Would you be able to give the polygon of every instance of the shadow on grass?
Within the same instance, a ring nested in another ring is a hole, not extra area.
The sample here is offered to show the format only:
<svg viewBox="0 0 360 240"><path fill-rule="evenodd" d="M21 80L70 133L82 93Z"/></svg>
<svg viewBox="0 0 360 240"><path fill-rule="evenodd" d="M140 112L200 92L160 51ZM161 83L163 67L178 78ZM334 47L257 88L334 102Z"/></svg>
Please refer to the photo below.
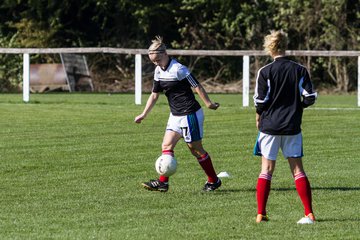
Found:
<svg viewBox="0 0 360 240"><path fill-rule="evenodd" d="M359 222L360 220L360 218L318 218L317 217L316 222Z"/></svg>
<svg viewBox="0 0 360 240"><path fill-rule="evenodd" d="M329 190L333 191L331 190L344 191L359 191L360 189L360 187L314 187L311 189L316 190Z"/></svg>
<svg viewBox="0 0 360 240"><path fill-rule="evenodd" d="M360 187L312 187L312 190L315 191L319 190L332 191L360 191ZM214 192L217 192L219 194L223 193L223 194L227 193L246 192L254 192L256 191L255 186L254 188L240 189L229 189L223 188L216 191ZM296 191L296 188L292 187L288 187L290 188L271 188L271 191Z"/></svg>
<svg viewBox="0 0 360 240"><path fill-rule="evenodd" d="M318 190L335 191L360 191L360 187L312 187L311 189L315 191ZM279 191L296 191L296 188L294 187L290 187L288 188L273 188L270 190Z"/></svg>

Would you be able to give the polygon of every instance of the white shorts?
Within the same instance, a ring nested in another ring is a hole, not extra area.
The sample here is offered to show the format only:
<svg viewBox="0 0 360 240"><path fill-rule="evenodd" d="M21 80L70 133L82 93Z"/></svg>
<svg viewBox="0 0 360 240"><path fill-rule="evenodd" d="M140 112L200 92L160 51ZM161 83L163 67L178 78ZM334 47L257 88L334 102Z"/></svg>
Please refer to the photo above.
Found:
<svg viewBox="0 0 360 240"><path fill-rule="evenodd" d="M200 109L196 112L188 115L182 116L174 116L171 112L168 121L166 130L169 131L174 131L180 134L184 139L184 141L188 143L200 140L203 138L203 130L204 114L202 109Z"/></svg>
<svg viewBox="0 0 360 240"><path fill-rule="evenodd" d="M271 135L259 132L255 145L254 150L254 155L262 156L270 160L276 160L280 148L281 148L283 155L286 159L289 158L298 158L303 157L303 152L302 133L295 135Z"/></svg>

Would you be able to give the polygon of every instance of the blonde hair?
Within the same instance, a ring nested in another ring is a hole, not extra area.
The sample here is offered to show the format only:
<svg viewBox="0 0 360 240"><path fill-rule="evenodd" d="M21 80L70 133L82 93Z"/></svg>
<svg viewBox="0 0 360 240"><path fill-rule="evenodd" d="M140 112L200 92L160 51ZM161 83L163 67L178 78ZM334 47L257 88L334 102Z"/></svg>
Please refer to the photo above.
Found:
<svg viewBox="0 0 360 240"><path fill-rule="evenodd" d="M163 42L163 38L160 36L155 36L155 39L152 40L152 43L148 49L148 53L150 54L151 53L157 54L155 53L161 53L166 52L166 46Z"/></svg>
<svg viewBox="0 0 360 240"><path fill-rule="evenodd" d="M288 40L287 35L283 30L279 30L277 31L272 30L269 35L265 36L264 40L264 44L263 46L266 52L271 55L284 55L287 48Z"/></svg>

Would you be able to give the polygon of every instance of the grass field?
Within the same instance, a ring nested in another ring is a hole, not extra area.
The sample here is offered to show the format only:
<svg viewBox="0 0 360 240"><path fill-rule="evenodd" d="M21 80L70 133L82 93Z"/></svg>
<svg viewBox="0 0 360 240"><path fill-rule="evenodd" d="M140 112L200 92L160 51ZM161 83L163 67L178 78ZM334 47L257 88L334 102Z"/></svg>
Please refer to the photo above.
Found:
<svg viewBox="0 0 360 240"><path fill-rule="evenodd" d="M256 209L255 186L260 168L260 159L251 154L256 135L254 107L241 108L241 95L211 95L212 99L221 103L221 107L216 111L206 110L204 145L212 157L216 171L228 171L232 177L223 179L223 185L217 192L205 193L200 192L206 179L200 167L183 142L179 143L175 150L179 165L177 173L171 178L170 189L168 193L150 192L141 188L140 183L155 177L154 163L161 151L161 142L169 111L164 95L160 100L146 120L141 124L132 123L134 118L145 107L134 105L134 94L31 94L29 104L23 104L21 94L1 94L0 99L0 239L316 239L360 239L360 200L359 172L360 168L360 108L356 108L356 95L336 96L321 96L316 104L304 112L303 126L304 144L304 165L313 188L313 201L317 221L315 225L296 225L303 214L302 206L295 190L293 180L286 162L280 154L274 176L267 210L272 221L264 224L255 224Z"/></svg>

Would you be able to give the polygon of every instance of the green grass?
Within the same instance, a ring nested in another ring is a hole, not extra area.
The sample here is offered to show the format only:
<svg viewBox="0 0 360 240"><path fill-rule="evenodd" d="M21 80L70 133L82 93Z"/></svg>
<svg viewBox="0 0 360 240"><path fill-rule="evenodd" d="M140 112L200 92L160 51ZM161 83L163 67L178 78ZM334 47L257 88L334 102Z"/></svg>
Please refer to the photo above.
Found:
<svg viewBox="0 0 360 240"><path fill-rule="evenodd" d="M287 163L280 154L273 179L268 208L271 221L265 224L255 225L256 208L255 187L260 168L259 158L252 156L252 150L256 135L254 107L241 108L241 95L211 95L212 99L221 103L221 107L216 111L206 110L204 147L211 154L216 171L228 171L232 178L224 178L221 190L211 193L204 193L200 191L206 179L201 169L182 141L175 150L179 164L177 173L171 178L170 190L166 193L150 192L140 188L140 182L156 177L154 163L161 151L161 142L169 111L165 97L162 96L150 115L142 124L133 124L133 118L143 110L143 106L134 105L134 94L31 94L29 104L23 104L21 94L1 94L0 99L0 239L298 239L359 239L360 233L359 223L360 197L359 176L360 114L355 95L337 96L320 96L317 104L304 112L303 127L305 157L304 164L313 188L313 198L315 213L318 220L315 225L300 226L295 223L303 214L302 206L296 192Z"/></svg>

